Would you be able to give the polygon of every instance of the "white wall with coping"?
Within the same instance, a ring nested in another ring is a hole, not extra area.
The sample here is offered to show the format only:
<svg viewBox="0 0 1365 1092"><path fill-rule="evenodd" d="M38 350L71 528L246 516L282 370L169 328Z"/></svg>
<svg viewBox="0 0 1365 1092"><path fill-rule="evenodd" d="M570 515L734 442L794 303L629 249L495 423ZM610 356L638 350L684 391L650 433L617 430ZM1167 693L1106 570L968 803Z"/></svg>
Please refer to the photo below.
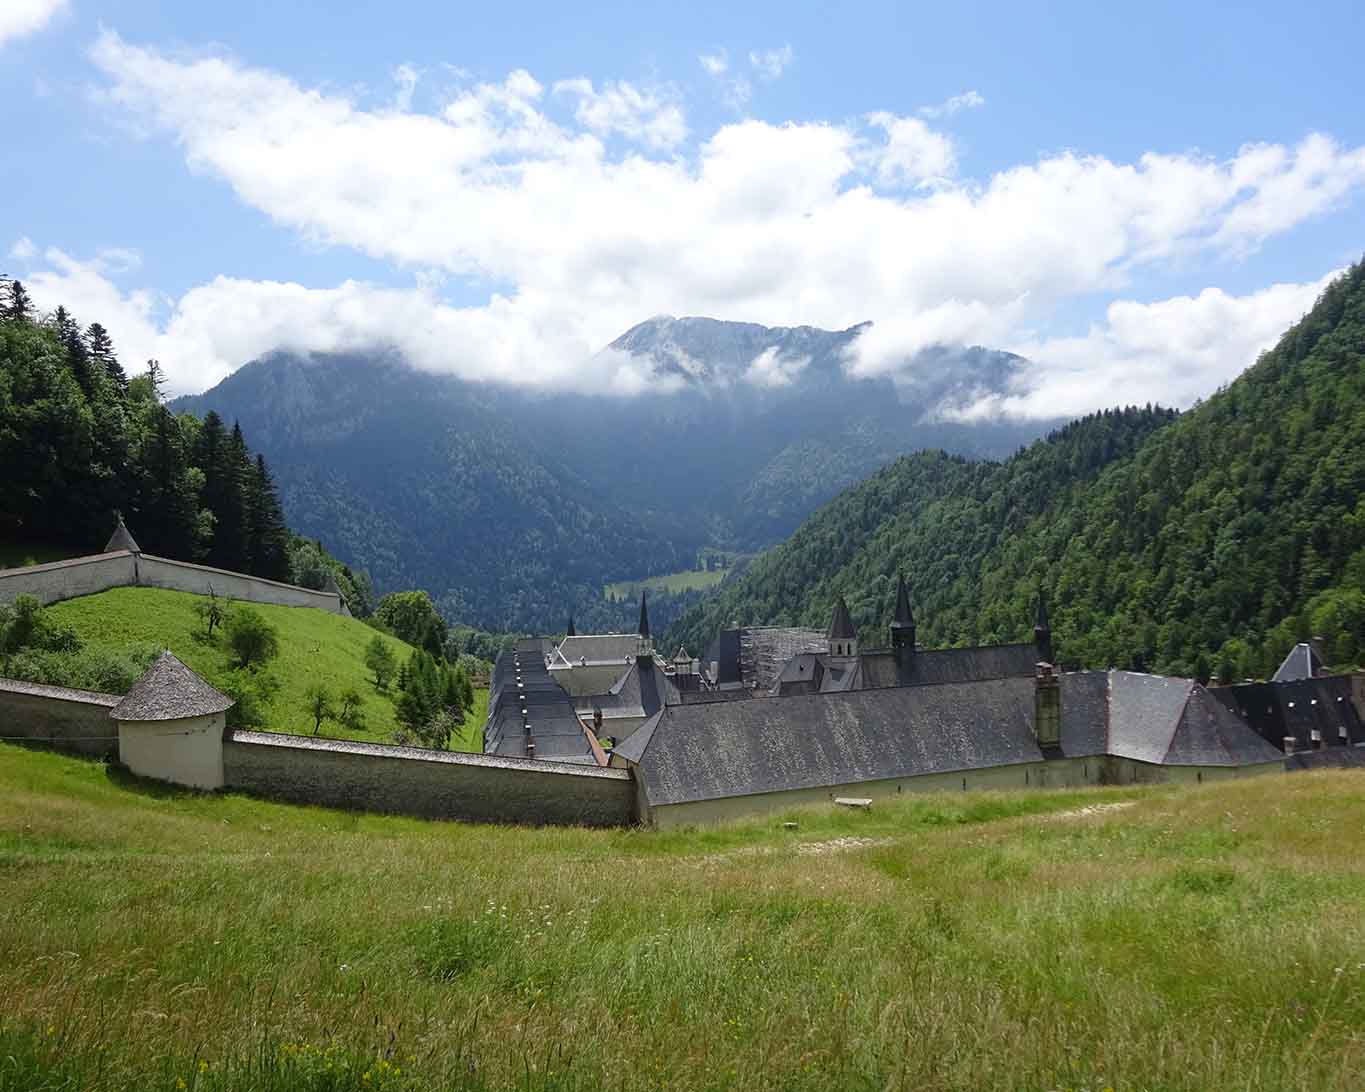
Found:
<svg viewBox="0 0 1365 1092"><path fill-rule="evenodd" d="M203 790L224 788L223 740L225 727L225 712L195 717L157 721L117 722L119 761L136 775Z"/></svg>
<svg viewBox="0 0 1365 1092"><path fill-rule="evenodd" d="M43 605L126 586L146 586L207 595L211 587L215 594L246 602L315 608L350 616L344 600L338 593L310 589L226 570L127 551L114 552L14 569L0 570L0 601L9 602L24 594L35 596Z"/></svg>
<svg viewBox="0 0 1365 1092"><path fill-rule="evenodd" d="M134 555L126 550L14 569L0 570L0 602L11 602L21 595L33 595L44 605L61 600L99 593L115 587L128 586L136 582Z"/></svg>
<svg viewBox="0 0 1365 1092"><path fill-rule="evenodd" d="M117 753L117 730L108 713L121 700L119 696L0 678L0 738L7 742L30 743L92 757L106 757Z"/></svg>
<svg viewBox="0 0 1365 1092"><path fill-rule="evenodd" d="M632 776L625 771L563 763L433 751L384 745L239 731L223 744L225 787L272 799L333 807L467 821L543 825L621 826L636 822Z"/></svg>

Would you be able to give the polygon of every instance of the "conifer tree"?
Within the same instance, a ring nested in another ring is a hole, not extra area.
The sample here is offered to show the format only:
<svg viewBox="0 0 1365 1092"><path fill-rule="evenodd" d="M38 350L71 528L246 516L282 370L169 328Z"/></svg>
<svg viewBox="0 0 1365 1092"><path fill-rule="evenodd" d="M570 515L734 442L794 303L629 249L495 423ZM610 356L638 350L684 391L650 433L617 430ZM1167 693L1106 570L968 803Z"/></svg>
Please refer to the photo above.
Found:
<svg viewBox="0 0 1365 1092"><path fill-rule="evenodd" d="M250 533L249 551L253 573L270 579L288 581L290 573L289 535L272 476L263 455L258 454L249 475L248 506Z"/></svg>
<svg viewBox="0 0 1365 1092"><path fill-rule="evenodd" d="M91 362L103 371L113 385L116 392L121 396L127 394L127 378L114 352L112 340L108 332L99 322L91 324L86 331L85 340Z"/></svg>
<svg viewBox="0 0 1365 1092"><path fill-rule="evenodd" d="M32 321L34 310L31 300L21 281L13 278L5 284L5 298L0 305L0 317L12 322L25 322Z"/></svg>

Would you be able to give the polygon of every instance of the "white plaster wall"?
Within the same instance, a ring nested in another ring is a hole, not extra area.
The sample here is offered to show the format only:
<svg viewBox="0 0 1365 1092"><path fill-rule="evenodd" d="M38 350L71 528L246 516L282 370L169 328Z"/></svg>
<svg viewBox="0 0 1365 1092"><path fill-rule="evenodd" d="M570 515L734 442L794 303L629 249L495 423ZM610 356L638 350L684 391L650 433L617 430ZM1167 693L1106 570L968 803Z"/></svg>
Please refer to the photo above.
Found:
<svg viewBox="0 0 1365 1092"><path fill-rule="evenodd" d="M225 713L195 718L148 722L118 722L119 760L132 772L140 776L201 789L218 789L224 786L223 747Z"/></svg>
<svg viewBox="0 0 1365 1092"><path fill-rule="evenodd" d="M98 593L116 587L131 585L134 581L134 558L130 552L116 552L83 558L15 569L0 570L0 601L11 602L21 595L33 595L44 605L70 598Z"/></svg>
<svg viewBox="0 0 1365 1092"><path fill-rule="evenodd" d="M186 563L144 554L139 558L137 582L141 585L207 595L211 586L215 594L242 601L321 608L336 613L345 613L344 603L338 595L204 566Z"/></svg>

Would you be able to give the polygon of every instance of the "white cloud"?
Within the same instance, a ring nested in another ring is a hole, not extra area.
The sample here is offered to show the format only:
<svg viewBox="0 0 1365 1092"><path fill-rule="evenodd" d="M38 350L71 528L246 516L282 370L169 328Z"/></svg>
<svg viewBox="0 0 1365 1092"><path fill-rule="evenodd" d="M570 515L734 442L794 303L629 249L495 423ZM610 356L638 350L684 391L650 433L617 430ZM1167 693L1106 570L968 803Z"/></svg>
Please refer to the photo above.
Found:
<svg viewBox="0 0 1365 1092"><path fill-rule="evenodd" d="M1235 378L1309 310L1338 270L1316 281L1302 284L1279 284L1239 297L1210 286L1194 297L1182 296L1150 303L1122 300L1110 304L1103 323L1093 324L1084 336L1023 340L1009 347L1030 359L1015 394L983 400L974 407L969 416L998 414L1046 418L1081 414L1103 406L1156 402L1184 407Z"/></svg>
<svg viewBox="0 0 1365 1092"><path fill-rule="evenodd" d="M965 109L973 109L985 105L985 98L974 90L969 90L961 94L953 96L939 104L920 108L918 112L921 116L932 119L951 116Z"/></svg>
<svg viewBox="0 0 1365 1092"><path fill-rule="evenodd" d="M38 254L38 250L34 243L26 236L22 236L12 245L8 253L11 258L22 261L31 259Z"/></svg>
<svg viewBox="0 0 1365 1092"><path fill-rule="evenodd" d="M5 0L0 6L0 46L11 40L19 38L40 30L57 14L68 7L68 0Z"/></svg>
<svg viewBox="0 0 1365 1092"><path fill-rule="evenodd" d="M789 385L810 363L810 357L787 358L779 357L777 347L769 347L756 356L746 370L743 377L746 382L760 388L775 389Z"/></svg>
<svg viewBox="0 0 1365 1092"><path fill-rule="evenodd" d="M944 181L956 173L956 154L952 139L935 131L919 118L898 117L882 111L868 116L869 123L885 131L887 140L874 156L878 176L882 182L895 185L906 184L916 185Z"/></svg>
<svg viewBox="0 0 1365 1092"><path fill-rule="evenodd" d="M227 58L181 60L104 34L92 54L107 79L105 98L126 117L175 140L192 168L227 184L242 202L314 242L350 248L422 276L420 289L391 296L359 284L327 289L218 280L179 301L161 332L194 329L203 374L247 360L243 334L194 328L187 315L204 313L202 298L246 300L263 313L278 305L290 344L336 345L338 335L312 318L384 303L365 322L341 321L335 330L410 347L423 367L509 382L593 386L630 381L597 349L648 314L679 313L841 329L868 318L877 324L855 347L855 371L895 371L915 348L942 340L1017 345L1067 298L1119 293L1136 270L1239 254L1348 200L1365 182L1365 152L1314 134L1295 146L1249 145L1230 158L1150 153L1130 163L1065 151L976 180L956 180L952 142L919 119L877 114L866 124L733 122L657 158L607 144L602 135L631 127L646 148L671 139L667 124L651 138L647 126L666 99L623 85L571 81L574 111L525 71L455 91L436 113L379 111ZM437 294L441 273L498 288L484 304L452 309ZM423 339L405 329L412 325L440 333Z"/></svg>
<svg viewBox="0 0 1365 1092"><path fill-rule="evenodd" d="M399 65L394 69L393 78L397 88L394 100L394 108L400 112L408 112L411 108L414 92L422 74L413 66L405 63Z"/></svg>
<svg viewBox="0 0 1365 1092"><path fill-rule="evenodd" d="M760 79L769 82L778 79L794 60L794 51L788 43L779 48L759 51L750 51L749 56L750 64L757 72Z"/></svg>
<svg viewBox="0 0 1365 1092"><path fill-rule="evenodd" d="M626 81L608 82L598 91L589 79L581 78L556 82L554 92L576 96L575 120L592 132L604 137L614 133L656 149L668 149L682 142L687 137L687 128L681 107L657 91L639 89Z"/></svg>
<svg viewBox="0 0 1365 1092"><path fill-rule="evenodd" d="M714 78L724 75L729 70L729 62L727 50L721 49L713 54L703 54L698 57L699 62L707 73Z"/></svg>

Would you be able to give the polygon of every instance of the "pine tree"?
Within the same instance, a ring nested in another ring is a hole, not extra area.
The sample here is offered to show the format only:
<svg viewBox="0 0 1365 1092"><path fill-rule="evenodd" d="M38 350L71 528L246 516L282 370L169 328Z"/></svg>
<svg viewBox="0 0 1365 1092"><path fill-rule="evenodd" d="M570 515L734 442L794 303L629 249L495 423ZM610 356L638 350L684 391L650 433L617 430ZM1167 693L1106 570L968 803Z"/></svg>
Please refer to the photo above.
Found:
<svg viewBox="0 0 1365 1092"><path fill-rule="evenodd" d="M34 308L27 291L19 279L11 279L6 284L6 298L0 306L0 317L10 322L31 322L34 315Z"/></svg>
<svg viewBox="0 0 1365 1092"><path fill-rule="evenodd" d="M248 519L250 531L249 550L252 573L270 579L287 581L290 575L289 536L273 479L263 456L258 454L248 477Z"/></svg>
<svg viewBox="0 0 1365 1092"><path fill-rule="evenodd" d="M244 571L247 566L246 526L243 496L244 444L238 427L229 436L216 412L211 411L205 416L196 451L196 461L204 476L202 499L204 507L212 516L212 530L206 557L207 564L234 571Z"/></svg>
<svg viewBox="0 0 1365 1092"><path fill-rule="evenodd" d="M99 322L91 324L86 330L85 339L91 361L103 370L120 396L127 395L127 377L114 351L112 340L108 332Z"/></svg>

